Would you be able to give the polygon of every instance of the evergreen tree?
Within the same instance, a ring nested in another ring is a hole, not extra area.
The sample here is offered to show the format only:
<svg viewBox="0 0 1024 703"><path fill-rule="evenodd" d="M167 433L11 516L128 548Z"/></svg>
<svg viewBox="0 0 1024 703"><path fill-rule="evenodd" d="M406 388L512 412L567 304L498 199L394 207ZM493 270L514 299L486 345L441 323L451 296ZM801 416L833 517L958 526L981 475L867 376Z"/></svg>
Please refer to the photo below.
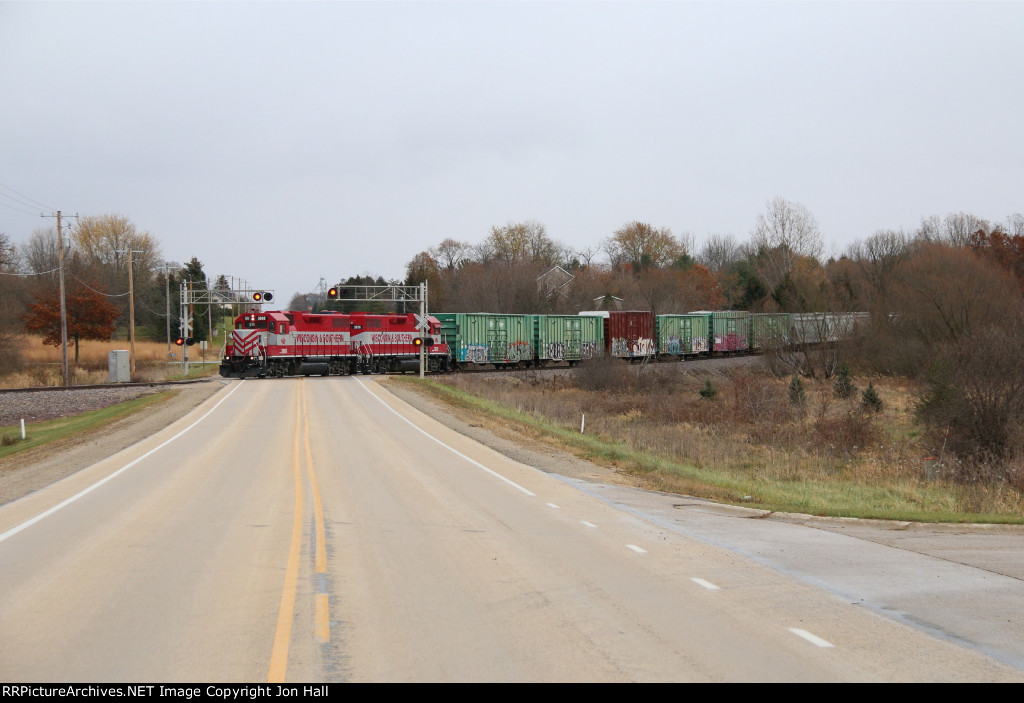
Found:
<svg viewBox="0 0 1024 703"><path fill-rule="evenodd" d="M881 412L883 405L882 401L874 387L870 381L868 387L861 393L861 403L865 410L876 413Z"/></svg>
<svg viewBox="0 0 1024 703"><path fill-rule="evenodd" d="M857 388L853 383L848 364L845 361L840 363L833 385L835 395L839 398L844 399L848 399L856 392Z"/></svg>

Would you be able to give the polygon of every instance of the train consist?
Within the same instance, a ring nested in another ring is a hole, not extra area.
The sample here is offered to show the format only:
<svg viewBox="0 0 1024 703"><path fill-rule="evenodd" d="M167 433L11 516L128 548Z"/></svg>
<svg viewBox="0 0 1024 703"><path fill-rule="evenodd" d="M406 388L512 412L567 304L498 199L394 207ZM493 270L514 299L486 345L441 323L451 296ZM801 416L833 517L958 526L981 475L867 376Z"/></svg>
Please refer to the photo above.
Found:
<svg viewBox="0 0 1024 703"><path fill-rule="evenodd" d="M265 312L247 312L235 318L235 326L220 366L221 375L227 377L275 377L299 375L343 375L359 373L389 373L418 370L421 351L425 349L427 368L434 373L448 370L449 358L448 346L440 342L440 324L436 318L428 318L426 332L420 329L414 314L390 314L278 311Z"/></svg>
<svg viewBox="0 0 1024 703"><path fill-rule="evenodd" d="M538 367L557 362L571 366L600 355L635 361L643 361L754 352L796 344L830 343L852 336L866 320L867 313L752 314L744 311L701 311L684 314L655 315L642 311L587 311L574 315L535 315L475 313L438 313L421 326L413 313L247 312L238 317L219 370L224 377L258 377L304 375L343 375L359 373L394 373L418 370L422 349L428 371L435 373L470 367Z"/></svg>

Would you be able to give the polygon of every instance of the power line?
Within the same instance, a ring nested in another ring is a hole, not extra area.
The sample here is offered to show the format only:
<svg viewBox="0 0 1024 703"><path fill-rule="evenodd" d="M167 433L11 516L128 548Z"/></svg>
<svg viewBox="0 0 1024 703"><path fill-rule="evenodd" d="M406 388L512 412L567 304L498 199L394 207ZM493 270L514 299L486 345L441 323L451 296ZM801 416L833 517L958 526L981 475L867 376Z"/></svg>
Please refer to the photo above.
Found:
<svg viewBox="0 0 1024 703"><path fill-rule="evenodd" d="M48 271L37 272L27 273L20 273L12 272L0 271L0 275L6 275L23 277L36 276L46 275L54 273L60 271L59 267Z"/></svg>
<svg viewBox="0 0 1024 703"><path fill-rule="evenodd" d="M34 205L47 210L57 210L49 205L44 204L25 195L2 183L0 183L0 187L1 187L15 194L29 202L24 202L16 201L23 205L30 206ZM3 196L15 200L15 199L10 196Z"/></svg>
<svg viewBox="0 0 1024 703"><path fill-rule="evenodd" d="M0 201L0 205L2 205L13 210L26 214L34 216L39 215L38 211L34 212L10 204L2 201ZM0 197L7 198L21 205L28 205L17 200L3 193L0 193Z"/></svg>
<svg viewBox="0 0 1024 703"><path fill-rule="evenodd" d="M76 280L84 287L98 294L108 297L123 297L129 295L129 292L126 292L118 294L107 293L94 289L76 276L70 271L66 270L67 274Z"/></svg>

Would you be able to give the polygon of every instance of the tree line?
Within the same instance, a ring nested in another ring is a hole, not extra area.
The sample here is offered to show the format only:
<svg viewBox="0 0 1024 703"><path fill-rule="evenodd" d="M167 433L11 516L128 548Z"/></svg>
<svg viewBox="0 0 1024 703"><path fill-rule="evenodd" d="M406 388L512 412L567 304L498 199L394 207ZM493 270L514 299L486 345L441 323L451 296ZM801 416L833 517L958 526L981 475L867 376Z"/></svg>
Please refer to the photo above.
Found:
<svg viewBox="0 0 1024 703"><path fill-rule="evenodd" d="M667 228L639 221L628 222L587 250L573 250L551 238L541 222L527 221L497 226L478 244L449 238L415 255L407 265L406 283L429 282L431 311L569 313L593 309L640 309L660 314L709 309L734 309L755 312L869 312L867 328L848 345L828 349L828 364L817 364L814 354L792 354L780 372L829 379L839 368L910 379L923 387L917 410L934 447L944 446L957 458L965 481L980 472L1013 473L1024 486L1024 366L1019 357L1024 344L1024 215L1017 213L995 223L968 213L929 216L913 231L881 230L849 245L843 254L826 257L822 233L814 215L800 204L776 197L757 217L746 242L731 235L712 234L697 248L692 234L675 235Z"/></svg>
<svg viewBox="0 0 1024 703"><path fill-rule="evenodd" d="M123 215L108 214L70 219L62 230L65 298L69 347L73 347L76 360L80 340L109 340L117 329L127 330L129 318L129 264L131 260L134 293L136 334L138 338L164 342L178 334L179 318L180 282L185 281L198 289L208 285L202 263L195 257L183 265L164 262L157 238L139 229ZM20 364L14 339L22 331L40 334L46 344L60 347L59 295L60 255L56 227L37 229L23 245L14 245L8 235L0 232L0 372L14 370ZM208 336L209 324L206 315L195 315L193 335L201 340ZM213 285L227 288L227 283L221 275Z"/></svg>

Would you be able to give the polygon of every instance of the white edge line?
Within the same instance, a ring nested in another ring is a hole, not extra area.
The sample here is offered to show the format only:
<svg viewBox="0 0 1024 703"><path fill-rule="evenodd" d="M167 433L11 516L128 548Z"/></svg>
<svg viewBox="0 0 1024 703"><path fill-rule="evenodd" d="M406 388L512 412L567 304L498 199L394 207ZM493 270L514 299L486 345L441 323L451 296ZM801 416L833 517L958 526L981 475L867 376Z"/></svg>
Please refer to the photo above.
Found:
<svg viewBox="0 0 1024 703"><path fill-rule="evenodd" d="M833 644L805 630L798 628L788 628L790 632L822 648L831 648L835 646Z"/></svg>
<svg viewBox="0 0 1024 703"><path fill-rule="evenodd" d="M587 527L592 528L596 528L595 524L588 521L581 521L581 525L582 524Z"/></svg>
<svg viewBox="0 0 1024 703"><path fill-rule="evenodd" d="M39 522L74 502L118 476L182 436L202 422L235 392L244 383L243 379L239 384L226 395L201 417L193 423L159 445L119 469L67 499L38 515L0 534L0 542L4 541L18 533Z"/></svg>
<svg viewBox="0 0 1024 703"><path fill-rule="evenodd" d="M704 579L696 577L692 577L691 581L709 590L720 590L720 587Z"/></svg>
<svg viewBox="0 0 1024 703"><path fill-rule="evenodd" d="M630 549L639 554L644 554L648 552L646 550L636 545L630 544L625 545Z"/></svg>
<svg viewBox="0 0 1024 703"><path fill-rule="evenodd" d="M371 391L361 380L355 379L358 384L363 387L366 392L399 418L428 438L465 460L504 482L505 482L531 497L535 497L535 494L517 483L505 477L453 448L448 445L427 432L403 416L390 406L382 399Z"/></svg>

